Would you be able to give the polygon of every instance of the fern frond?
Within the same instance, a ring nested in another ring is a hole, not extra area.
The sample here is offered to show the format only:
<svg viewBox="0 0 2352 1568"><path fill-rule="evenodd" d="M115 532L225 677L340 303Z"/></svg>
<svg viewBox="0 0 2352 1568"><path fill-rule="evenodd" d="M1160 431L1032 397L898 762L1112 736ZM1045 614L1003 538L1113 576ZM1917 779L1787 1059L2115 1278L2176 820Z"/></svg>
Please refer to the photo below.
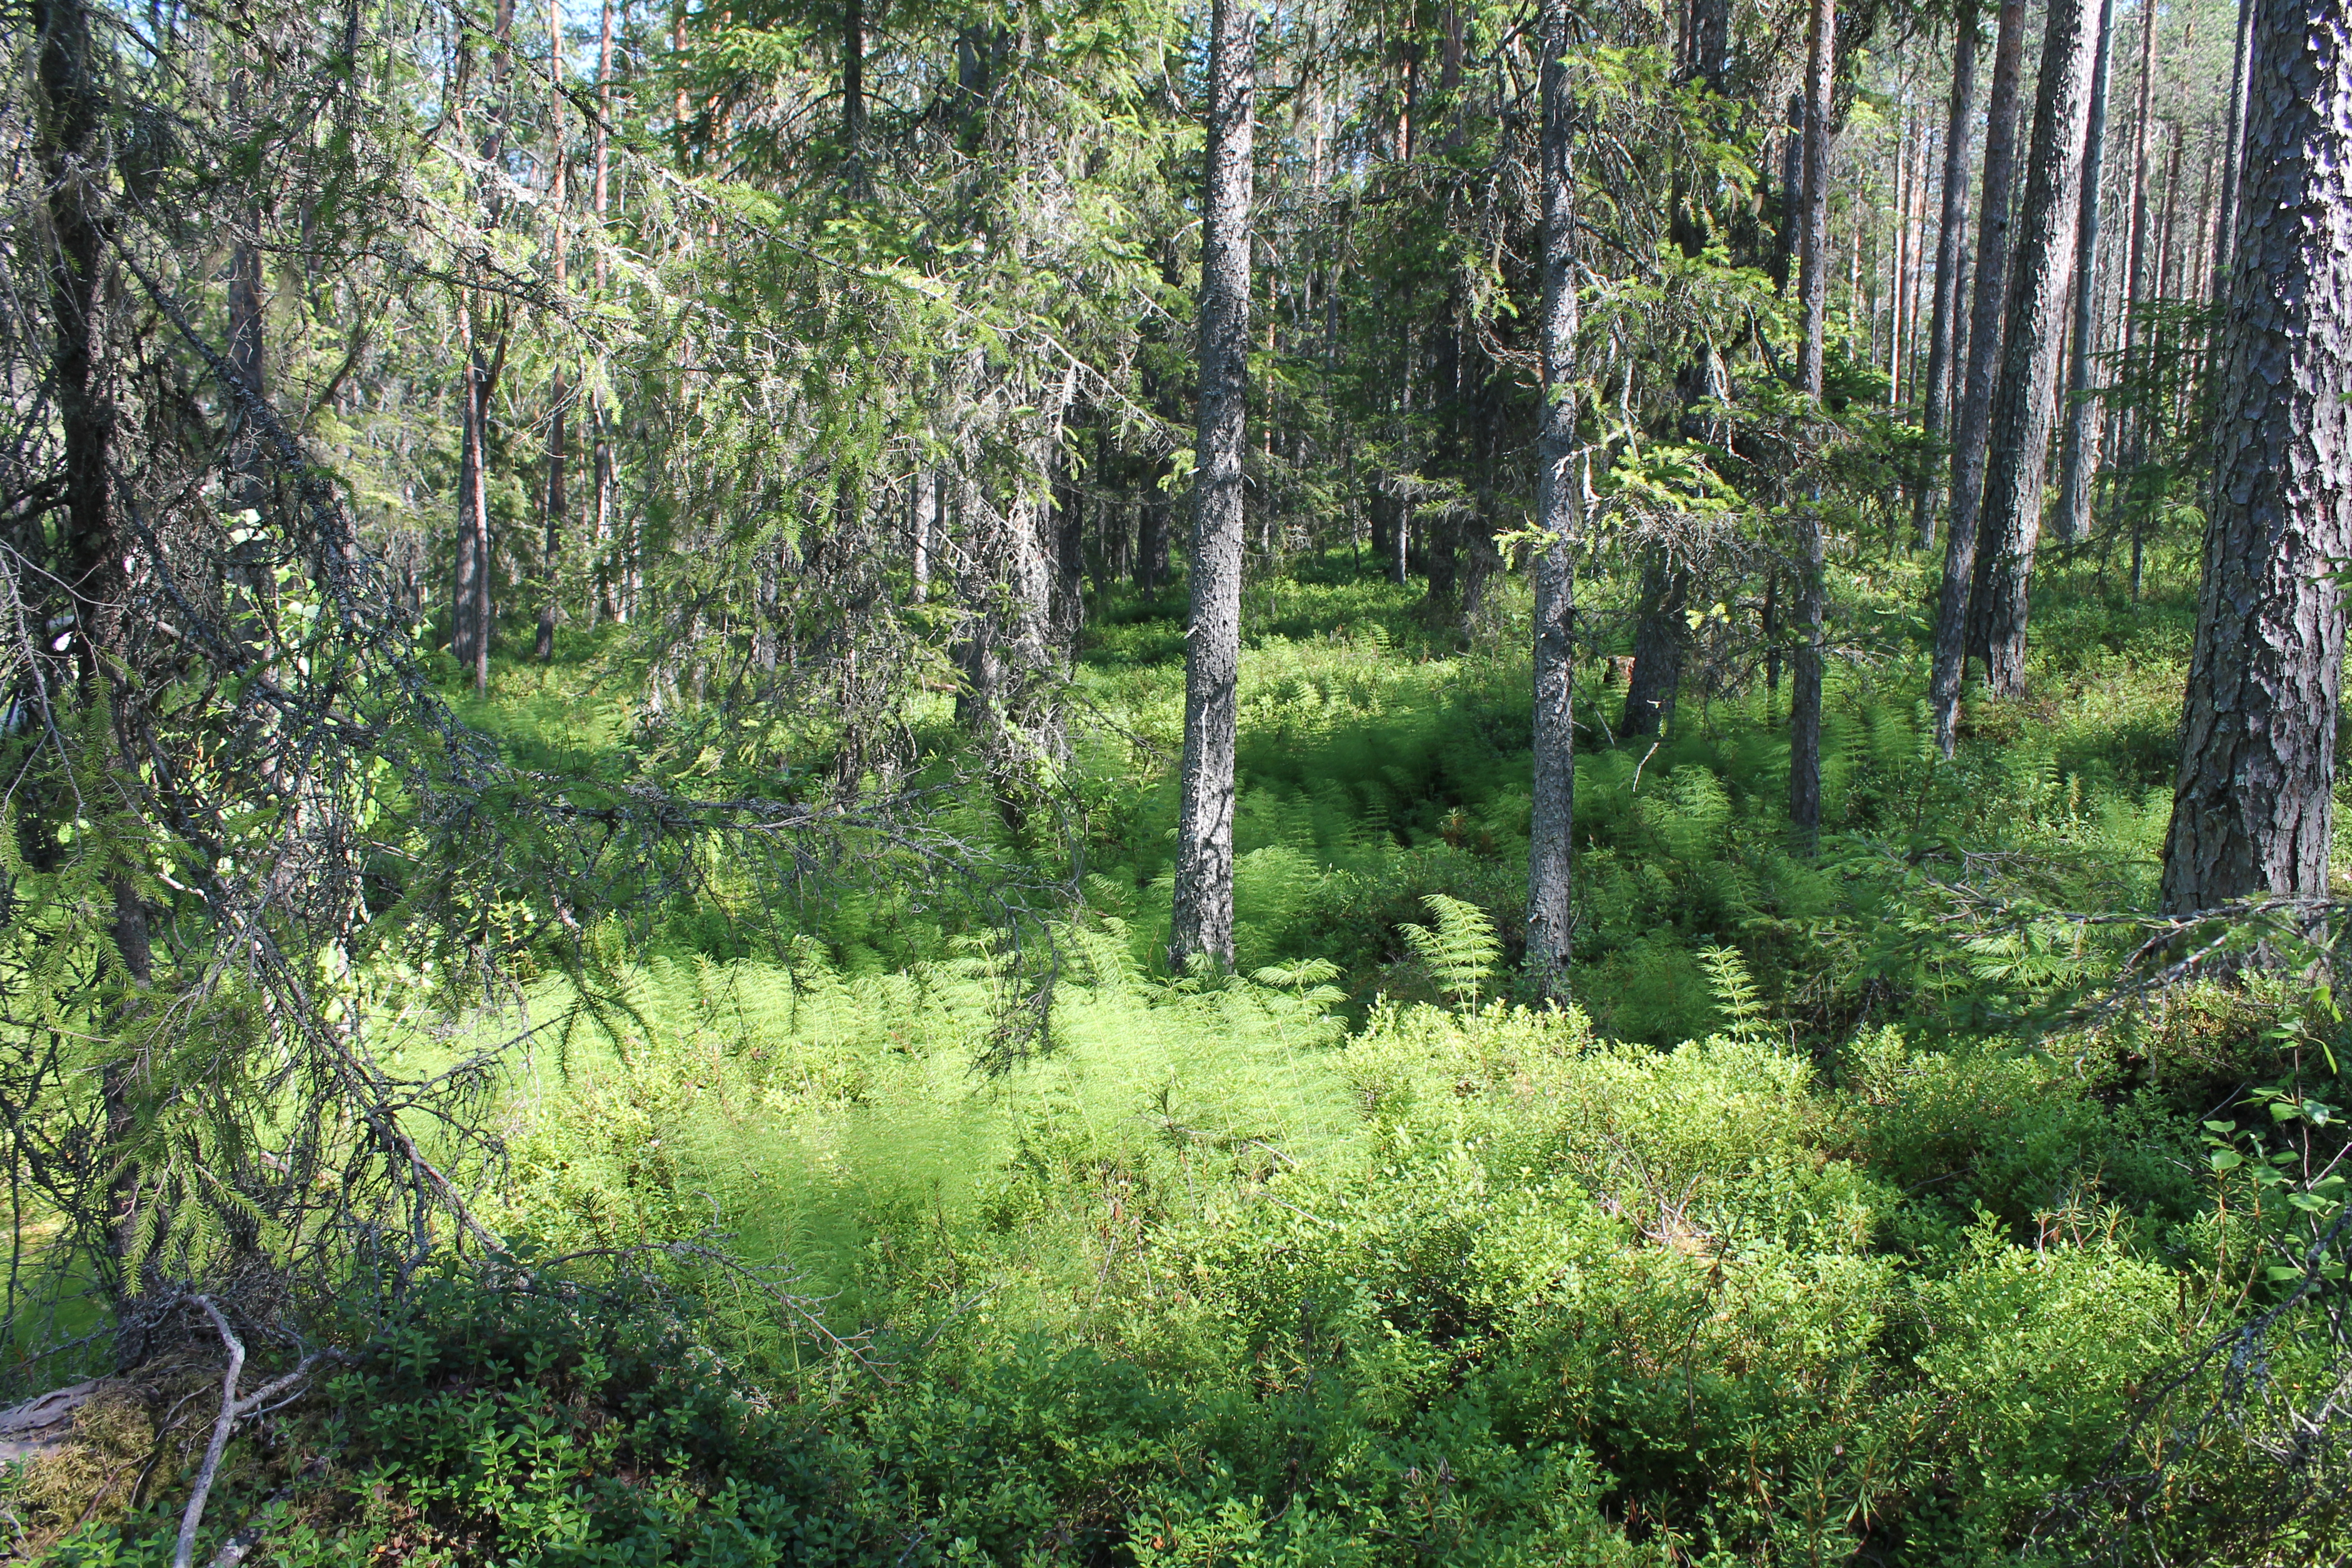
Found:
<svg viewBox="0 0 2352 1568"><path fill-rule="evenodd" d="M1434 917L1435 930L1411 923L1402 927L1402 935L1444 992L1457 1006L1475 1004L1486 983L1493 976L1501 951L1491 918L1476 905L1442 894L1432 893L1422 900Z"/></svg>
<svg viewBox="0 0 2352 1568"><path fill-rule="evenodd" d="M1729 1037L1746 1043L1764 1039L1769 1032L1764 1002L1741 953L1735 948L1724 945L1710 945L1700 950L1698 957L1718 1006L1727 1018Z"/></svg>

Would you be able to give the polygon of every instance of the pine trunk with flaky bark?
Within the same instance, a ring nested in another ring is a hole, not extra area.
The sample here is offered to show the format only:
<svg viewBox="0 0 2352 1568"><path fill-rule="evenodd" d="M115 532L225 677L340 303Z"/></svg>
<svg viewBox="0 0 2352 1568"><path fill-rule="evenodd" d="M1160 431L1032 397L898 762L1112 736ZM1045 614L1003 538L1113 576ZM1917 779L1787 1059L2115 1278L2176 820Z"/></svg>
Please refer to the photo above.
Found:
<svg viewBox="0 0 2352 1568"><path fill-rule="evenodd" d="M2098 42L2099 7L2089 0L2051 0L2041 66L2026 185L2020 213L2008 295L2002 373L1993 411L1973 613L1982 619L1989 689L1997 697L2014 697L2022 693L2031 576L2041 529L2055 376L2064 348L2074 297L2071 277L2081 204L2088 114Z"/></svg>
<svg viewBox="0 0 2352 1568"><path fill-rule="evenodd" d="M2111 73L2114 0L2101 0L2086 145L2084 154L2074 262L2074 312L2066 397L2063 409L2064 434L2059 491L2053 520L2062 542L2075 543L2089 535L2093 482L2098 461L2098 409L2092 393L2096 341L2104 147Z"/></svg>
<svg viewBox="0 0 2352 1568"><path fill-rule="evenodd" d="M2004 0L2000 7L1990 100L1965 383L1953 439L1951 498L1929 695L1939 752L1948 759L1955 747L1974 584L1987 441L2001 352L2011 225L2010 213L2024 21L2024 0Z"/></svg>
<svg viewBox="0 0 2352 1568"><path fill-rule="evenodd" d="M1540 369L1544 397L1537 430L1535 524L1544 542L1534 561L1533 668L1534 672L1533 766L1527 965L1538 993L1555 1001L1567 1001L1572 924L1573 731L1572 679L1574 584L1572 551L1580 531L1581 490L1576 473L1577 411L1573 397L1579 320L1574 272L1574 212L1570 162L1574 114L1563 63L1570 37L1568 0L1543 0L1540 15L1540 172L1542 211L1540 268Z"/></svg>
<svg viewBox="0 0 2352 1568"><path fill-rule="evenodd" d="M1227 968L1234 963L1233 852L1244 504L1244 406L1247 384L1255 16L1255 0L1214 0L1210 68L1200 321L1196 500L1186 659L1186 713L1169 962L1181 973L1197 959Z"/></svg>
<svg viewBox="0 0 2352 1568"><path fill-rule="evenodd" d="M2213 430L2217 500L2207 528L2199 619L2185 706L2182 755L2165 856L2161 900L2170 913L2195 913L2248 895L2321 897L2326 895L2346 622L2344 588L2335 574L2352 552L2352 6L2344 0L2263 0L2252 36L2242 190L2226 300L2227 363Z"/></svg>
<svg viewBox="0 0 2352 1568"><path fill-rule="evenodd" d="M1921 432L1931 443L1943 437L1949 418L1961 278L1963 270L1969 143L1974 108L1978 18L1975 0L1962 0L1956 22L1950 104L1947 124L1937 247L1935 267ZM1935 539L1935 506L1940 487L1934 481L1932 462L1914 488L1914 530L1917 549L1931 549Z"/></svg>
<svg viewBox="0 0 2352 1568"><path fill-rule="evenodd" d="M1834 0L1812 0L1809 36L1804 146L1804 184L1800 219L1799 291L1803 330L1798 363L1800 389L1816 400L1822 395L1825 362L1828 253L1828 215L1835 31ZM1818 841L1821 817L1821 726L1826 636L1825 542L1818 498L1797 512L1797 584L1798 639L1793 658L1790 727L1790 824L1794 842L1807 850Z"/></svg>

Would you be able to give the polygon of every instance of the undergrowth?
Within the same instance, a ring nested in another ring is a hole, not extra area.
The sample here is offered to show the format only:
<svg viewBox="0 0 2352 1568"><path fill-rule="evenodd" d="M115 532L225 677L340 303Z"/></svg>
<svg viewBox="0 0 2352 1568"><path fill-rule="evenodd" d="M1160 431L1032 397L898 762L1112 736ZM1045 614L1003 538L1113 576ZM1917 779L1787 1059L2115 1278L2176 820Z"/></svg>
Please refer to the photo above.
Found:
<svg viewBox="0 0 2352 1568"><path fill-rule="evenodd" d="M2339 1201L2310 1140L2340 1152L2336 1021L2275 994L2204 992L2053 1030L2055 1009L2108 973L2114 950L2065 911L2144 906L2164 819L2187 608L2038 588L2035 700L1971 708L1960 757L1937 763L1901 646L1916 577L1890 567L1843 595L1897 654L1840 670L1825 718L1825 849L1799 857L1780 832L1788 751L1771 694L1691 695L1658 744L1611 742L1612 691L1587 683L1577 778L1576 1009L1530 1009L1516 990L1528 813L1528 682L1507 590L1489 640L1464 647L1386 585L1312 574L1253 585L1235 833L1239 978L1161 974L1181 691L1174 600L1107 605L1077 677L1067 818L1080 859L1066 911L1010 950L937 889L878 889L837 900L783 952L741 952L722 910L688 910L607 994L542 976L504 1103L506 1163L483 1212L511 1254L495 1268L411 1283L394 1315L330 1325L361 1359L235 1446L203 1549L246 1527L279 1563L1113 1564L1962 1564L2070 1561L2114 1521L2052 1507L2200 1393L2158 1394L2158 1370L2275 1296L2262 1248ZM87 1564L165 1562L185 1440L162 1392L100 1408L106 1435L0 1482L25 1551ZM2245 1448L2221 1437L2189 1456L2140 1523L2174 1561L2218 1551L2259 1479ZM582 754L635 742L608 708L562 700L586 663L545 676L503 720ZM943 806L971 842L1043 859L976 794ZM1009 1037L1006 1007L1046 972L1056 981L1039 1030ZM2017 912L1952 933L1958 884ZM162 1479L124 1487L105 1468L145 1448ZM2315 1372L2282 1339L2270 1367L2285 1386ZM2323 1518L2303 1561L2352 1552ZM2304 1128L2303 1167L2274 1149L2281 1127ZM420 1033L406 1049L447 1055L468 1042Z"/></svg>

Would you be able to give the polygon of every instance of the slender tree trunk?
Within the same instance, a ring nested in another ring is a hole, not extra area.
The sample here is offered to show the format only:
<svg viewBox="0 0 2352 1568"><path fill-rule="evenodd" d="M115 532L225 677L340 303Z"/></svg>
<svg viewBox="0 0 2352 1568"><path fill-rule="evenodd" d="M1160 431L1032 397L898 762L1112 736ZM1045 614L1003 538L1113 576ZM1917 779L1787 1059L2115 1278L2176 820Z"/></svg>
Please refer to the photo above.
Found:
<svg viewBox="0 0 2352 1568"><path fill-rule="evenodd" d="M1164 492L1155 488L1142 500L1139 509L1137 547L1132 574L1133 584L1139 593L1152 594L1164 583L1166 577L1167 537L1166 519L1169 504Z"/></svg>
<svg viewBox="0 0 2352 1568"><path fill-rule="evenodd" d="M594 285L600 300L606 289L607 273L605 226L609 209L609 129L612 113L614 12L612 0L601 4L596 89L598 114L593 135L593 180L592 203L595 224ZM601 392L593 394L588 415L594 430L593 460L595 563L594 607L608 619L618 619L614 593L613 467L612 451Z"/></svg>
<svg viewBox="0 0 2352 1568"><path fill-rule="evenodd" d="M2237 234L2227 295L2228 355L2214 435L2217 503L2208 525L2199 619L2186 699L2180 765L2165 857L2161 900L2168 912L2191 914L2247 895L2326 896L2347 610L2337 568L2352 552L2352 6L2343 0L2269 1L2253 28L2247 76L2263 88L2250 94Z"/></svg>
<svg viewBox="0 0 2352 1568"><path fill-rule="evenodd" d="M1050 524L1053 558L1052 623L1057 655L1066 661L1075 655L1083 628L1085 609L1084 484L1076 441L1057 441L1051 460L1054 466ZM1082 407L1070 423L1083 426L1089 416Z"/></svg>
<svg viewBox="0 0 2352 1568"><path fill-rule="evenodd" d="M487 692L488 655L494 633L488 501L488 429L492 394L505 352L506 335L502 326L491 357L484 359L477 298L469 286L460 283L457 310L461 359L461 462L452 622L452 648L461 667L471 670L478 692ZM491 100L481 152L483 165L495 169L504 163L509 108L508 90L512 72L513 0L494 0L489 68ZM496 223L504 204L496 185L488 184L480 192L489 222ZM461 117L457 134L465 134Z"/></svg>
<svg viewBox="0 0 2352 1568"><path fill-rule="evenodd" d="M115 698L119 766L134 767L123 726L129 685L124 667L124 621L131 588L110 473L117 418L104 358L105 273L106 107L87 0L34 0L31 19L37 49L37 147L47 191L49 297L53 395L64 460L62 585L68 604L79 683L89 701L109 688ZM152 982L148 919L136 880L128 872L110 877L113 945L135 993ZM119 1058L104 1067L100 1086L109 1154L120 1152L135 1131L131 1063ZM139 1179L136 1168L125 1158L109 1181L110 1237L118 1259L129 1251Z"/></svg>
<svg viewBox="0 0 2352 1568"><path fill-rule="evenodd" d="M2218 304L2226 291L2236 232L2239 195L2242 178L2242 151L2248 110L2249 54L2259 0L2239 0L2231 87L2225 121L2210 289Z"/></svg>
<svg viewBox="0 0 2352 1568"><path fill-rule="evenodd" d="M2140 52L2134 133L2134 158L2130 199L2123 353L2124 373L2144 387L2147 372L2143 354L2145 303L2152 290L2148 267L2148 198L2150 184L2150 138L2156 31L2155 0L2140 0ZM2140 532L2137 502L2130 493L2137 489L2138 470L2144 459L2145 409L2135 402L2122 408L2117 447L2120 487L2126 493L2126 507L2132 516L2133 597L2138 595Z"/></svg>
<svg viewBox="0 0 2352 1568"><path fill-rule="evenodd" d="M1916 134L1905 123L1895 128L1895 253L1886 276L1886 407L1898 410L1903 405L1903 263L1910 260L1910 160L1916 148ZM1872 275L1869 286L1877 290L1877 275Z"/></svg>
<svg viewBox="0 0 2352 1568"><path fill-rule="evenodd" d="M1686 640L1685 614L1688 604L1689 573L1661 552L1655 552L1644 570L1638 603L1633 666L1627 683L1620 735L1627 739L1654 736L1672 721Z"/></svg>
<svg viewBox="0 0 2352 1568"><path fill-rule="evenodd" d="M1788 100L1787 125L1781 140L1780 196L1781 218L1772 273L1776 293L1785 294L1792 280L1802 202L1805 99L1802 94L1792 94Z"/></svg>
<svg viewBox="0 0 2352 1568"><path fill-rule="evenodd" d="M910 483L910 599L916 604L927 603L934 566L932 558L943 500L943 479L931 469L918 469Z"/></svg>
<svg viewBox="0 0 2352 1568"><path fill-rule="evenodd" d="M1213 0L1210 70L1200 324L1196 504L1186 663L1186 713L1170 963L1181 973L1197 958L1227 968L1234 963L1233 847L1244 506L1244 410L1248 351L1255 10L1254 0Z"/></svg>
<svg viewBox="0 0 2352 1568"><path fill-rule="evenodd" d="M2074 292L2071 283L2099 26L2094 0L2050 0L2028 171L2010 280L2002 377L1992 416L1975 612L1983 617L1989 689L1997 697L2018 697L2024 689L2030 581L2041 529L2055 375L2063 356Z"/></svg>
<svg viewBox="0 0 2352 1568"><path fill-rule="evenodd" d="M1803 111L1802 184L1797 214L1799 297L1802 323L1796 373L1799 387L1818 398L1823 384L1830 245L1828 203L1830 118L1833 83L1834 9L1831 0L1811 0Z"/></svg>
<svg viewBox="0 0 2352 1568"><path fill-rule="evenodd" d="M1948 759L1954 752L1970 618L1988 436L2000 353L2010 241L2010 210L2022 49L2024 0L2002 0L1998 26L1980 200L1966 382L1954 437L1952 496L1930 689L1938 751Z"/></svg>
<svg viewBox="0 0 2352 1568"><path fill-rule="evenodd" d="M267 393L264 275L258 243L263 216L257 202L245 207L246 230L232 238L227 298L227 337L226 356L233 371L258 400ZM264 501L257 432L247 428L244 412L233 403L228 412L232 426L229 462L240 477L233 490L238 509L259 509ZM248 68L241 61L229 72L228 93L231 115L241 121L247 117ZM248 575L242 568L232 568L239 577ZM248 591L259 585L247 582Z"/></svg>
<svg viewBox="0 0 2352 1568"><path fill-rule="evenodd" d="M2090 394L2096 347L2104 147L2112 62L2113 0L2101 0L2075 247L2074 314L2064 416L2064 441L2059 492L2054 520L2061 542L2073 544L2088 536L2091 518L2093 479L2097 465L2098 408Z"/></svg>
<svg viewBox="0 0 2352 1568"><path fill-rule="evenodd" d="M480 515L482 445L477 413L485 401L479 394L480 367L470 289L461 283L455 293L460 380L460 458L456 530L454 539L450 651L461 668L472 669L481 635L478 616L483 551L477 518Z"/></svg>
<svg viewBox="0 0 2352 1568"><path fill-rule="evenodd" d="M1822 395L1825 360L1831 118L1832 108L1835 27L1834 0L1812 0L1809 35L1804 153L1804 183L1799 265L1802 335L1798 363L1801 390L1815 400ZM1818 843L1821 817L1821 725L1826 631L1825 542L1818 498L1798 510L1797 607L1801 638L1794 651L1790 729L1790 824L1798 847L1808 852Z"/></svg>
<svg viewBox="0 0 2352 1568"><path fill-rule="evenodd" d="M1922 430L1931 446L1944 435L1949 411L1960 279L1963 269L1970 132L1974 110L1977 16L1976 0L1961 0L1956 20L1950 105L1948 119ZM1932 459L1915 483L1914 529L1917 548L1925 550L1933 546L1937 487L1933 477L1937 466Z"/></svg>
<svg viewBox="0 0 2352 1568"><path fill-rule="evenodd" d="M1546 540L1534 563L1533 668L1534 672L1533 766L1527 962L1529 975L1538 994L1563 1004L1569 996L1572 920L1574 545L1581 527L1581 487L1577 475L1576 342L1580 326L1574 275L1575 229L1570 160L1574 113L1563 63L1570 41L1569 0L1543 0L1539 15L1540 175L1542 201L1540 360L1543 396L1537 434L1535 524Z"/></svg>
<svg viewBox="0 0 2352 1568"><path fill-rule="evenodd" d="M542 664L552 661L557 613L557 574L566 509L567 430L572 388L560 362L551 379L542 568L544 580L534 655ZM562 70L562 43L561 0L549 0L550 169L549 195L553 289L559 300L568 294L567 166Z"/></svg>

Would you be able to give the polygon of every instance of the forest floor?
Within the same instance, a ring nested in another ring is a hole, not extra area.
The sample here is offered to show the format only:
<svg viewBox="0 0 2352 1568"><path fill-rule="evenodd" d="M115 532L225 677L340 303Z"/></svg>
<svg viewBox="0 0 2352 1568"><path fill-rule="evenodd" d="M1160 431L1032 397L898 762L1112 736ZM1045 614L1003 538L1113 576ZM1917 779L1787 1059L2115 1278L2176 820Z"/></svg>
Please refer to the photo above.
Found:
<svg viewBox="0 0 2352 1568"><path fill-rule="evenodd" d="M1249 589L1237 837L1240 979L1227 985L1160 973L1182 686L1175 599L1103 603L1075 676L1068 815L1084 849L1072 901L1021 952L942 929L919 888L842 897L786 951L740 952L716 925L682 923L584 1018L545 1029L520 1055L500 1110L509 1156L484 1215L516 1248L506 1288L452 1278L366 1330L365 1358L234 1453L212 1532L250 1522L279 1562L1331 1564L2053 1561L2115 1526L2097 1497L2053 1507L2112 1469L2144 1422L2195 1414L2201 1384L2143 1405L2166 1365L2263 1302L2253 1243L2284 1222L2245 1173L2287 1126L2248 1091L2292 1079L2307 1119L2332 1023L2288 997L2192 992L2146 1013L2057 1018L2114 967L2116 941L2063 916L2150 905L2193 610L2178 584L2133 605L2084 567L2038 584L2032 698L1971 710L1958 758L1937 763L1922 719L1920 568L1903 558L1852 567L1825 727L1825 838L1816 858L1784 843L1785 713L1764 690L1685 695L1665 741L1611 742L1618 702L1591 665L1578 780L1577 1006L1530 1011L1510 979L1527 858L1528 675L1516 583L1469 639L1336 558ZM552 669L500 662L490 700L466 710L522 759L619 771L644 747L616 639L576 639ZM5 1482L22 1528L71 1563L164 1561L170 1488L81 1510L112 1451L167 1445L128 1415L78 1459ZM2248 1459L2218 1444L2144 1525L2190 1559L2262 1481ZM1007 1058L1001 1026L1042 942L1060 977L1045 1032ZM548 974L529 997L536 1022L570 1016L576 983ZM961 801L971 834L1007 833L983 800Z"/></svg>

